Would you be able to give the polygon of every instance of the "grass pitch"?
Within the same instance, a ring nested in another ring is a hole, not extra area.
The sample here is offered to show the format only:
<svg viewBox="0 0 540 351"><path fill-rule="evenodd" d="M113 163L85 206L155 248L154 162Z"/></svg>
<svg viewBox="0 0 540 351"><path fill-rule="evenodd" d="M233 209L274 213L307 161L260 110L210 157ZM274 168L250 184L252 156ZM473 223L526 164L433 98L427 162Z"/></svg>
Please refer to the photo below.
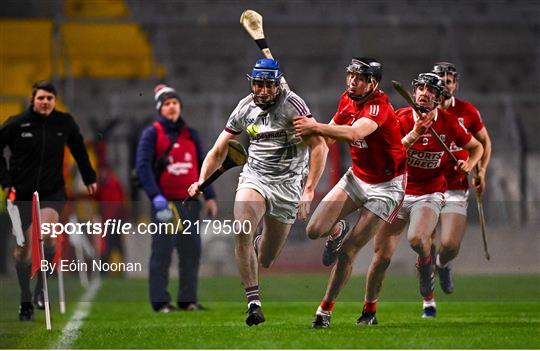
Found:
<svg viewBox="0 0 540 351"><path fill-rule="evenodd" d="M239 278L203 278L200 285L201 302L207 307L208 311L155 314L147 302L147 280L110 279L104 281L72 347L105 349L128 348L177 348L206 349L229 348L241 349L284 348L356 349L383 348L457 349L470 348L479 349L540 348L540 276L456 276L456 293L446 296L439 290L435 291L439 315L433 320L422 320L416 277L410 276L388 276L378 306L379 326L357 327L355 322L361 312L364 283L363 278L353 278L343 292L334 311L331 329L325 330L311 329L313 314L324 292L327 275L301 275L279 276L263 274L261 287L264 312L268 322L250 328L244 324L246 307ZM18 289L15 280L2 279L0 297L0 348L52 348L57 344L65 324L74 312L76 301L68 301L68 315L61 316L56 305L55 280L51 282L53 306L53 332L44 331L44 313L37 310L35 323L22 323L17 321ZM74 280L69 280L69 294L79 297L82 291ZM176 292L176 281L171 281L171 292Z"/></svg>

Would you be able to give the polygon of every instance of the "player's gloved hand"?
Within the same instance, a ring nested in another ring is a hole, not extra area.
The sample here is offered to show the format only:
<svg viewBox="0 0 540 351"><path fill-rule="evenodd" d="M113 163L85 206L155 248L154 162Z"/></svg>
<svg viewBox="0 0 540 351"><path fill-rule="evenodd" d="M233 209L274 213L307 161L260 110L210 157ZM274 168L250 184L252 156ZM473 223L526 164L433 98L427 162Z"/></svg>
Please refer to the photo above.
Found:
<svg viewBox="0 0 540 351"><path fill-rule="evenodd" d="M163 195L159 194L160 195L156 195L152 200L152 203L156 211L156 218L161 222L168 222L172 220L173 218L173 214L171 210L169 209L167 200Z"/></svg>

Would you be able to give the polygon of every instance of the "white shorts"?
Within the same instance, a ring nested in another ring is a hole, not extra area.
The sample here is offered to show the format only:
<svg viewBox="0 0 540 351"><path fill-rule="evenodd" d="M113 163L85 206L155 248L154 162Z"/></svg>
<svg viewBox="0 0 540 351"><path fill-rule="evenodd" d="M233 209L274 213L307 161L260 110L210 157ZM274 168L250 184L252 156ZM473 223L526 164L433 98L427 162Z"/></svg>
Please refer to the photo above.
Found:
<svg viewBox="0 0 540 351"><path fill-rule="evenodd" d="M468 200L469 190L448 190L444 193L445 199L445 204L442 209L441 213L453 213L460 214L467 217Z"/></svg>
<svg viewBox="0 0 540 351"><path fill-rule="evenodd" d="M354 175L352 169L349 169L340 180L337 185L340 188L351 198L359 208L364 207L387 222L392 223L395 219L403 201L405 195L406 179L406 175L400 175L386 182L377 184L370 184L363 181Z"/></svg>
<svg viewBox="0 0 540 351"><path fill-rule="evenodd" d="M271 216L280 222L287 224L292 224L295 222L298 210L298 205L303 191L301 178L293 182L269 184L260 180L260 176L250 172L243 171L240 175L237 190L244 189L252 189L260 193L265 200L266 208L266 214Z"/></svg>
<svg viewBox="0 0 540 351"><path fill-rule="evenodd" d="M431 208L435 212L438 217L441 212L441 208L444 206L445 200L443 193L439 192L427 194L421 195L406 195L404 200L403 205L400 210L397 217L402 220L408 221L412 213L418 209L424 207Z"/></svg>

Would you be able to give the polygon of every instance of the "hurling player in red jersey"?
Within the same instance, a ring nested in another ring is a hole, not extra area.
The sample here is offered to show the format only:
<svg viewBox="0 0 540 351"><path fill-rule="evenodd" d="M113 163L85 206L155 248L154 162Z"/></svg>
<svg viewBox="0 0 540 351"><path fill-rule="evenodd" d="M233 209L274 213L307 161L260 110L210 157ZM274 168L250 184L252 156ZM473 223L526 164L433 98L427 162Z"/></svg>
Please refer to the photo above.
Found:
<svg viewBox="0 0 540 351"><path fill-rule="evenodd" d="M295 118L294 124L297 134L303 136L315 134L349 143L352 160L352 166L333 189L324 198L315 211L307 227L307 234L312 239L328 237L323 257L323 264L329 266L337 261L331 272L325 296L316 313L316 317L313 323L314 328L329 328L333 306L338 295L350 276L354 259L359 250L365 245L384 223L393 221L403 200L406 183L406 153L401 141L401 131L393 109L386 94L377 88L382 76L382 65L374 59L363 57L353 59L347 68L346 84L347 88L341 97L337 111L329 124L323 124L307 118ZM360 213L358 221L349 232L349 224L342 218L359 209Z"/></svg>
<svg viewBox="0 0 540 351"><path fill-rule="evenodd" d="M467 176L449 167L445 175L448 185L445 195L446 203L441 212L440 220L441 224L441 242L436 260L437 271L442 290L448 294L453 292L454 286L450 267L450 263L458 254L461 242L465 234L469 184ZM491 157L491 140L477 109L469 102L454 97L458 84L458 73L454 65L448 62L439 62L434 65L433 72L445 81L446 89L445 99L440 108L457 117L459 122L483 145L484 152L478 166L478 173L473 180L473 184L477 192L482 193L485 187L486 170ZM453 145L452 149L454 154L460 159L467 158L467 152Z"/></svg>
<svg viewBox="0 0 540 351"><path fill-rule="evenodd" d="M407 237L412 248L418 254L416 266L419 274L420 292L424 299L423 310L423 318L435 317L436 309L433 297L434 283L434 269L431 263L431 234L436 226L441 209L444 203L444 193L446 186L444 171L448 163L452 162L427 128L431 125L446 145L456 144L469 151L471 157L467 160L460 160L458 164L451 164L456 170L465 173L469 172L482 156L482 145L458 123L457 118L437 108L438 102L444 89L444 83L437 75L430 73L422 73L413 82L415 101L425 113L419 117L411 107L399 109L396 113L404 136L402 141L408 152L408 179L405 199L394 223L385 225L375 237L375 252L367 276L365 302L362 314L358 321L358 325L370 325L377 324L376 314L376 305L386 270L399 241L400 234L409 223Z"/></svg>

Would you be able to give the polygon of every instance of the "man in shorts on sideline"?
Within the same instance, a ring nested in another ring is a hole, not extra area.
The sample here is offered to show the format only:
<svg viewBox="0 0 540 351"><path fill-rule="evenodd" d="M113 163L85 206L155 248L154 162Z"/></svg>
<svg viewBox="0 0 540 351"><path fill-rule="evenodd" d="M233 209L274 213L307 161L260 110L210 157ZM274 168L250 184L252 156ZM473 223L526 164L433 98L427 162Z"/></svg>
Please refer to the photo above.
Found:
<svg viewBox="0 0 540 351"><path fill-rule="evenodd" d="M453 293L454 287L450 265L451 261L457 256L465 233L469 188L467 175L456 171L452 167L448 167L445 174L448 185L445 195L445 204L442 209L440 217L441 233L441 242L436 259L436 267L441 287L444 292L448 294ZM444 80L446 88L445 100L440 107L445 111L457 117L460 124L464 126L482 145L484 149L481 159L478 164L478 174L473 178L475 190L481 194L485 188L486 171L491 157L491 140L478 110L470 103L454 96L458 86L459 75L454 65L448 62L440 62L435 64L432 71ZM452 144L451 149L458 159L464 159L468 156L466 151Z"/></svg>
<svg viewBox="0 0 540 351"><path fill-rule="evenodd" d="M316 186L324 169L328 149L323 138L316 136L301 138L295 135L293 127L293 117L300 116L305 119L313 119L309 110L305 103L298 95L280 85L282 75L278 61L271 59L259 59L248 77L252 93L241 100L230 116L228 122L204 160L199 180L190 187L189 192L192 196L200 193L199 185L213 173L222 163L227 153L228 147L227 142L236 137L244 130L250 135L249 158L240 176L234 204L234 216L236 224L242 226L242 232L235 236L235 251L236 261L248 301L248 315L246 321L247 326L256 325L265 321L261 306L259 292L258 263L267 268L271 266L281 250L298 213L300 219L306 219ZM263 224L262 234L252 239L261 220ZM250 223L249 230L244 233L246 221Z"/></svg>
<svg viewBox="0 0 540 351"><path fill-rule="evenodd" d="M332 310L339 293L349 279L356 254L386 222L392 222L397 214L405 195L406 179L406 151L401 142L401 133L398 121L386 94L377 88L382 76L382 65L372 58L361 57L352 59L346 70L346 90L341 96L337 111L329 124L317 123L313 120L297 118L293 124L299 136L318 135L349 143L352 162L352 166L333 189L324 198L315 211L307 227L307 234L312 239L328 237L322 263L329 266L338 260L331 272L325 296L317 310L315 319L312 324L314 328L328 328L330 324ZM349 232L349 224L342 219L355 210L360 210L360 216L354 228Z"/></svg>
<svg viewBox="0 0 540 351"><path fill-rule="evenodd" d="M373 325L378 323L375 315L377 301L382 285L385 273L390 263L391 258L399 242L400 235L409 223L407 237L412 248L418 254L416 266L419 274L420 292L424 299L422 318L436 317L436 307L434 297L434 276L431 252L431 234L436 226L441 209L444 204L444 193L446 186L444 171L448 164L464 173L470 172L481 156L483 150L481 144L459 124L457 118L437 108L438 102L444 89L444 83L437 75L430 73L422 73L413 82L413 90L415 101L425 113L425 116L418 116L411 107L403 108L396 111L404 137L402 141L408 152L408 180L404 204L398 214L397 219L393 224L386 224L375 237L375 253L367 273L365 302L362 315L358 321L358 325ZM456 165L436 140L434 135L426 128L431 125L447 146L458 145L469 152L471 158L461 161ZM430 124L419 125L419 121L423 119Z"/></svg>

